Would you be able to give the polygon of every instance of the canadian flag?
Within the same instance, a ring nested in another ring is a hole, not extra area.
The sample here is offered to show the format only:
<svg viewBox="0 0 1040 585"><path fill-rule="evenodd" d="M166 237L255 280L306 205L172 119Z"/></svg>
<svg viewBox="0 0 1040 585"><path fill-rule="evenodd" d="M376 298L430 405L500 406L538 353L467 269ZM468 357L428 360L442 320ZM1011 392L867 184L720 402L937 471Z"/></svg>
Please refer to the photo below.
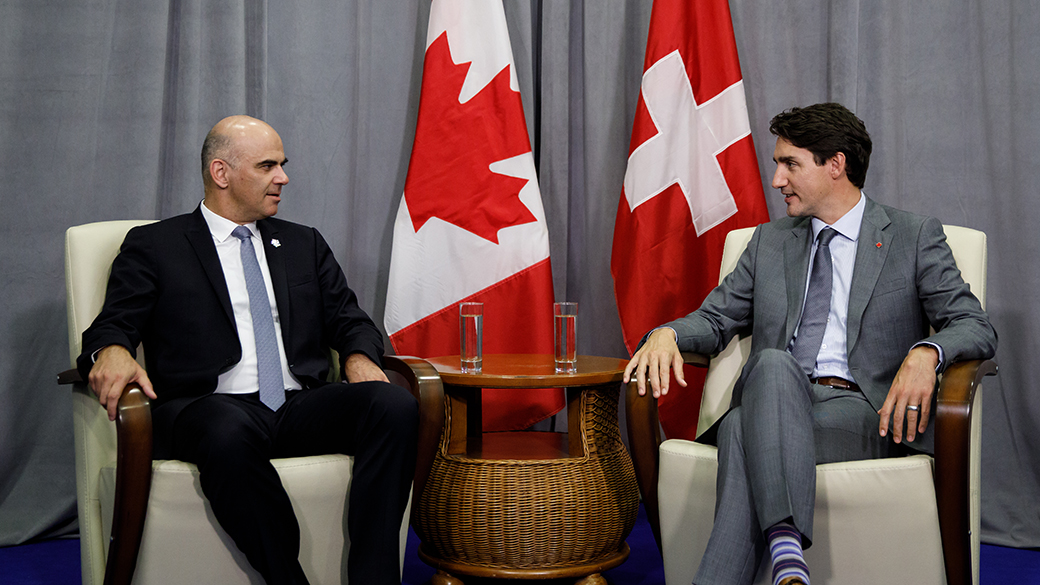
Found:
<svg viewBox="0 0 1040 585"><path fill-rule="evenodd" d="M458 304L463 301L484 302L483 353L553 353L553 295L548 233L516 77L502 2L477 0L433 0L431 9L416 132L401 204L396 217L384 324L396 353L429 357L460 353ZM488 431L521 429L559 411L565 403L560 389L532 391L486 388L483 392L483 428Z"/></svg>
<svg viewBox="0 0 1040 585"><path fill-rule="evenodd" d="M725 235L732 230L769 221L751 134L728 0L655 0L652 9L640 96L633 125L628 163L615 226L611 267L625 344L631 354L648 330L695 310L717 283ZM660 399L660 418L667 437L694 438L700 393L682 388ZM688 367L685 376L691 389L699 387L704 373Z"/></svg>

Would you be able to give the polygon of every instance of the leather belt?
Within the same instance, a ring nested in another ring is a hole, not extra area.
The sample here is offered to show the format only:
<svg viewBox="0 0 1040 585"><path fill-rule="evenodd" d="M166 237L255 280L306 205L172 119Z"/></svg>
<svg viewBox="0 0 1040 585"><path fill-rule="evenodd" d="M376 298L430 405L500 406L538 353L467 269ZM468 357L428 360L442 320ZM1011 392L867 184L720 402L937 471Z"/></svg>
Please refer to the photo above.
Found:
<svg viewBox="0 0 1040 585"><path fill-rule="evenodd" d="M860 389L857 384L839 377L824 377L814 378L810 377L809 380L811 384L815 384L832 387L833 388L859 391Z"/></svg>

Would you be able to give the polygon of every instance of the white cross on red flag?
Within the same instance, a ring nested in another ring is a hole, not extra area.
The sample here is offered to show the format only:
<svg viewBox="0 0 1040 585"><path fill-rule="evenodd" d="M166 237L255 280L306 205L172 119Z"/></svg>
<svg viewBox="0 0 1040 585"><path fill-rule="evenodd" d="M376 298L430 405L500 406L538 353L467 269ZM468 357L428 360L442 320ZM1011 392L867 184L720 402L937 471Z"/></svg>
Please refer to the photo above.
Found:
<svg viewBox="0 0 1040 585"><path fill-rule="evenodd" d="M384 324L397 354L430 357L459 354L459 302L484 302L483 353L553 353L552 281L547 227L521 102L502 1L470 0L433 0L431 8L417 125L402 201L396 218ZM482 415L484 431L522 429L560 410L565 403L560 389L537 391L484 389Z"/></svg>
<svg viewBox="0 0 1040 585"><path fill-rule="evenodd" d="M751 134L728 0L655 0L652 10L640 96L633 126L629 159L615 227L611 269L625 344L631 354L644 334L655 327L695 310L718 281L725 235L732 230L769 221ZM695 391L704 374L688 368L685 376L691 388L674 390L659 400L660 419L668 437L694 438L700 394Z"/></svg>

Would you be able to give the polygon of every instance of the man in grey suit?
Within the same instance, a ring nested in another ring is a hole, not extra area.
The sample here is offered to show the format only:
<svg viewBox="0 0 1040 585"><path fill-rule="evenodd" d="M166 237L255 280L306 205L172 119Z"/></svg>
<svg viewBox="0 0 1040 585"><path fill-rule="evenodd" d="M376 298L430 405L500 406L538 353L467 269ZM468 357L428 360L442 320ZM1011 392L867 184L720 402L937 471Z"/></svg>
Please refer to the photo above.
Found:
<svg viewBox="0 0 1040 585"><path fill-rule="evenodd" d="M758 227L734 269L696 311L649 333L625 370L625 382L634 377L642 394L649 383L655 397L668 392L670 368L683 387L681 351L718 354L738 332L752 331L751 354L734 388L731 410L699 441L717 441L719 462L715 524L694 583L751 583L766 549L771 553L774 584L810 583L802 552L812 541L816 464L901 455L911 451L932 452L931 422L938 373L952 361L993 357L997 336L980 304L961 278L939 221L877 204L862 193L872 143L862 121L840 104L819 104L780 113L771 122L770 131L777 136L773 185L785 198L788 216Z"/></svg>

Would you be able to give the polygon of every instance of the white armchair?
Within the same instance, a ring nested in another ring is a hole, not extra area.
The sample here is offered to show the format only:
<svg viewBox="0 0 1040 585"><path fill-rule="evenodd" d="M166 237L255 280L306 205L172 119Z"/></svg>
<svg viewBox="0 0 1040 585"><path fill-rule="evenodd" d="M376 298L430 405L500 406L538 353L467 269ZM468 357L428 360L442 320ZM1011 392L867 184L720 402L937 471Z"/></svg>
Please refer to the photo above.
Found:
<svg viewBox="0 0 1040 585"><path fill-rule="evenodd" d="M898 583L961 584L978 583L981 404L981 378L996 373L996 364L990 360L953 363L941 378L936 417L936 455L827 464L817 466L817 492L813 546L805 552L814 584ZM663 556L666 584L691 584L707 544L713 523L716 494L717 448L684 440L660 441L655 400L637 395L634 381L628 388L627 411L630 441L645 506ZM720 355L712 357L684 353L687 362L708 367L698 422L698 434L704 432L728 410L733 386L751 349L750 337L735 338ZM964 280L985 306L986 238L983 232L955 226L943 226ZM751 237L754 227L732 231L726 238L720 280L732 270ZM768 583L770 563L763 561L755 583Z"/></svg>
<svg viewBox="0 0 1040 585"><path fill-rule="evenodd" d="M109 422L106 411L73 369L58 376L61 383L73 383L73 413L83 584L120 583L258 583L262 581L217 522L201 491L197 468L182 461L151 461L151 423L149 401L136 386L129 387L121 399L116 423ZM346 529L345 512L353 459L344 455L326 455L275 460L274 464L293 503L301 528L301 564L310 581L317 583L346 583ZM81 350L81 336L102 307L111 264L128 229L147 221L111 221L72 227L66 233L66 274L69 344L72 366ZM432 366L417 358L386 357L391 380L411 389L421 403L419 468L428 470L443 422L443 395L440 380ZM419 494L427 473L417 472L413 497ZM401 527L402 564L408 523L407 513ZM137 355L143 364L143 351Z"/></svg>

